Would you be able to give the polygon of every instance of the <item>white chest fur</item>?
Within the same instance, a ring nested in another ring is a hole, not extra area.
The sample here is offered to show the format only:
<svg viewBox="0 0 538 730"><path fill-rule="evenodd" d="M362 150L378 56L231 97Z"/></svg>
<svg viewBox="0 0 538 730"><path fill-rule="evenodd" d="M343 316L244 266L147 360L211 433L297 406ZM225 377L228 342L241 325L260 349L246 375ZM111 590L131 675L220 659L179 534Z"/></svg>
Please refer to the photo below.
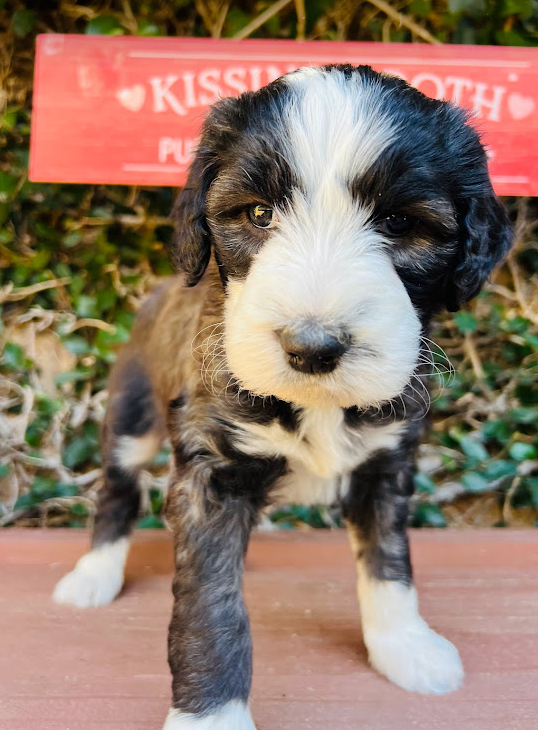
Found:
<svg viewBox="0 0 538 730"><path fill-rule="evenodd" d="M294 432L287 431L276 421L268 425L250 424L241 423L242 433L236 444L244 453L261 456L285 456L288 462L289 472L277 483L276 494L278 502L311 504L316 503L333 503L346 488L349 473L376 451L383 448L393 448L397 446L403 424L396 422L380 426L367 426L351 429L346 426L342 408L310 408L303 411L299 426Z"/></svg>

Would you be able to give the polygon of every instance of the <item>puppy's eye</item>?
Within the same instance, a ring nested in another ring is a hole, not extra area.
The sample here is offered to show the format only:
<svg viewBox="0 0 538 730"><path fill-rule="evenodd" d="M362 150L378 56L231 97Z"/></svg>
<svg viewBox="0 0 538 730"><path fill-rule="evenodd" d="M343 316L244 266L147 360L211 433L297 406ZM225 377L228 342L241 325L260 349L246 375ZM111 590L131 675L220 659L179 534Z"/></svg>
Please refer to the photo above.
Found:
<svg viewBox="0 0 538 730"><path fill-rule="evenodd" d="M272 207L260 204L252 206L248 209L248 215L251 222L256 228L268 229L274 227L277 221L276 215Z"/></svg>
<svg viewBox="0 0 538 730"><path fill-rule="evenodd" d="M380 230L390 236L395 237L402 237L409 233L415 225L416 221L414 218L401 214L393 214L380 221Z"/></svg>

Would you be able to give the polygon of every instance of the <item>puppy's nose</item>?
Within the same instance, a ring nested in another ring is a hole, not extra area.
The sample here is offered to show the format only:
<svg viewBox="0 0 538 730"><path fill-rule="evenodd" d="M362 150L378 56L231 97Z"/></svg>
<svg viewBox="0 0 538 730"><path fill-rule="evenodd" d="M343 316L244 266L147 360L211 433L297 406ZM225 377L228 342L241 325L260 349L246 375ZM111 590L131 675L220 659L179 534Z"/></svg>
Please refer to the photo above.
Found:
<svg viewBox="0 0 538 730"><path fill-rule="evenodd" d="M299 323L285 327L280 334L281 345L288 358L291 367L300 372L314 374L329 373L335 369L339 360L349 347L350 336L342 331L327 331L317 323L312 321L304 321Z"/></svg>

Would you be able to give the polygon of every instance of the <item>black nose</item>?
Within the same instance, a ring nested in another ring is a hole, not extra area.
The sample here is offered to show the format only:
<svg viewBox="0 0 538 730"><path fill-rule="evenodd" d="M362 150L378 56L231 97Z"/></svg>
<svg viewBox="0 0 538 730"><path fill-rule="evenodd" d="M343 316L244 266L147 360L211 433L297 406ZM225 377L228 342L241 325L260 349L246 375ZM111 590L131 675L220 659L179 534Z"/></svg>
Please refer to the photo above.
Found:
<svg viewBox="0 0 538 730"><path fill-rule="evenodd" d="M291 367L298 371L313 374L329 373L335 369L339 360L349 347L350 338L348 334L340 331L328 331L315 322L309 321L305 321L285 327L280 334L281 345L289 360Z"/></svg>

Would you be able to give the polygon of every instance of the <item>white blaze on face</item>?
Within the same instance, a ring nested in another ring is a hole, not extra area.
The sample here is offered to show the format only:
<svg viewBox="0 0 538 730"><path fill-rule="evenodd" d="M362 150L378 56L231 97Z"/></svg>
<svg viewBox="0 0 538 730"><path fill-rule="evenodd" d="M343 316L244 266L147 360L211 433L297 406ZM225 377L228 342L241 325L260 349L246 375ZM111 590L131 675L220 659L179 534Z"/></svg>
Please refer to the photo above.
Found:
<svg viewBox="0 0 538 730"><path fill-rule="evenodd" d="M324 186L330 191L334 189L334 184L346 187L348 182L368 171L382 153L396 137L396 131L382 106L382 99L387 93L379 79L366 79L358 74L352 74L347 80L342 72L322 72L317 69L304 68L286 76L290 89L298 95L288 106L284 121L290 142L289 155L309 196L314 195Z"/></svg>
<svg viewBox="0 0 538 730"><path fill-rule="evenodd" d="M290 75L291 88L300 90L301 74L309 73L308 92L292 101L284 118L290 142L287 156L301 185L286 208L277 211L279 223L255 256L245 281L230 281L227 295L225 343L230 367L245 388L259 395L272 395L304 406L330 403L342 407L371 405L394 397L402 391L416 365L419 346L420 326L416 313L384 247L382 236L371 227L369 209L352 199L348 183L369 168L394 137L388 121L379 108L379 88L358 78L344 81L342 74L323 74L309 70ZM312 319L327 329L336 328L351 335L351 347L331 374L313 376L296 372L290 366L280 343L279 330L305 319Z"/></svg>

